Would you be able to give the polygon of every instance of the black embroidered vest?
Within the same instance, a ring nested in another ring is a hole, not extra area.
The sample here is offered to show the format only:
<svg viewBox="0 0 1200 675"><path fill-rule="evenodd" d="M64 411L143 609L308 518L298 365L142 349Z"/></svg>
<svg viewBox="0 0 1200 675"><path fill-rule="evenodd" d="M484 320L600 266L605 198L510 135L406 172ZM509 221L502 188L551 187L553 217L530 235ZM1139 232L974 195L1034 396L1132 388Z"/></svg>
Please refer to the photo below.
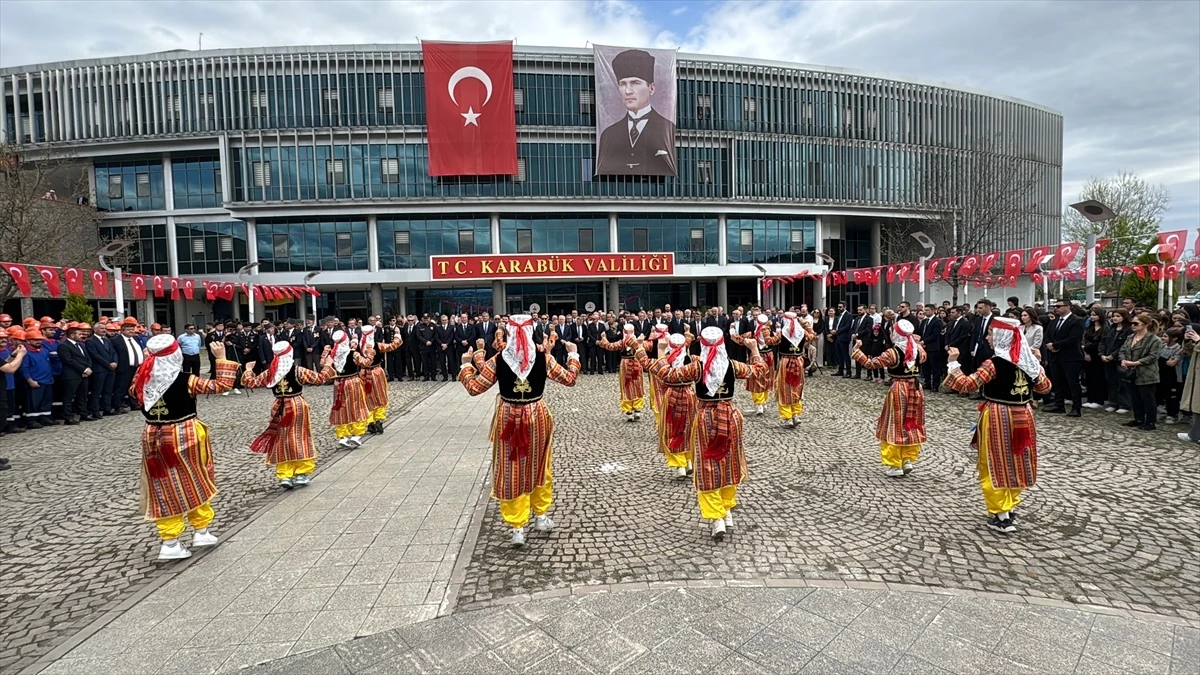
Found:
<svg viewBox="0 0 1200 675"><path fill-rule="evenodd" d="M886 370L893 379L909 379L918 377L920 374L920 364L919 359L913 363L911 367L905 365L904 360L904 351L898 347L893 346L889 348L895 352L898 363Z"/></svg>
<svg viewBox="0 0 1200 675"><path fill-rule="evenodd" d="M372 367L384 366L385 354L379 347L378 343L374 348L374 354L372 360Z"/></svg>
<svg viewBox="0 0 1200 675"><path fill-rule="evenodd" d="M535 349L531 355L533 361L531 370L527 378L521 381L504 360L502 354L495 356L497 384L501 398L507 402L514 403L531 403L541 399L544 393L547 376L546 356Z"/></svg>
<svg viewBox="0 0 1200 675"><path fill-rule="evenodd" d="M301 395L303 391L303 386L296 377L297 367L295 365L272 389L272 393L278 398L287 398Z"/></svg>
<svg viewBox="0 0 1200 675"><path fill-rule="evenodd" d="M190 373L181 373L163 395L147 412L143 406L142 411L148 424L159 425L181 422L196 416L196 399L190 395L188 385L190 378Z"/></svg>
<svg viewBox="0 0 1200 675"><path fill-rule="evenodd" d="M736 384L736 375L734 366L731 360L726 371L723 383L718 389L715 395L710 395L707 387L704 382L703 375L696 383L696 396L701 401L715 401L730 400L734 397ZM700 362L701 372L704 364Z"/></svg>
<svg viewBox="0 0 1200 675"><path fill-rule="evenodd" d="M996 372L996 377L990 382L984 385L982 393L985 399L1000 403L1012 405L1025 405L1032 399L1032 380L1018 367L1006 360L997 357L990 360Z"/></svg>
<svg viewBox="0 0 1200 675"><path fill-rule="evenodd" d="M794 345L785 336L781 335L777 348L778 353L782 356L803 356L805 351L806 337L802 336L800 340Z"/></svg>
<svg viewBox="0 0 1200 675"><path fill-rule="evenodd" d="M356 352L351 351L348 355L342 371L335 373L334 379L343 379L349 377L356 376L359 372L359 367L355 359Z"/></svg>

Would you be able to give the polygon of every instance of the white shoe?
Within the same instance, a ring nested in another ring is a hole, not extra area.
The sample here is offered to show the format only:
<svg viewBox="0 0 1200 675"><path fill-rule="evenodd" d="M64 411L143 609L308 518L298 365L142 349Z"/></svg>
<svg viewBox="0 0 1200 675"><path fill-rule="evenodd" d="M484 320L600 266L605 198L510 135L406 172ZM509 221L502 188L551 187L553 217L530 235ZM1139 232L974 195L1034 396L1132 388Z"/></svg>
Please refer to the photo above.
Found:
<svg viewBox="0 0 1200 675"><path fill-rule="evenodd" d="M729 510L723 520L725 529L728 532L732 532L734 529L734 520L732 514L732 510Z"/></svg>
<svg viewBox="0 0 1200 675"><path fill-rule="evenodd" d="M905 476L915 468L912 462L908 460L904 460L902 464L902 472Z"/></svg>
<svg viewBox="0 0 1200 675"><path fill-rule="evenodd" d="M1177 433L1177 437L1180 441L1189 442L1195 442L1191 438L1189 434L1184 432L1179 432L1181 433Z"/></svg>
<svg viewBox="0 0 1200 675"><path fill-rule="evenodd" d="M763 416L765 413L765 406L761 405L758 405L756 409L756 414L759 416Z"/></svg>
<svg viewBox="0 0 1200 675"><path fill-rule="evenodd" d="M683 479L687 477L687 469L683 467L680 467L675 470L675 477L678 479Z"/></svg>
<svg viewBox="0 0 1200 675"><path fill-rule="evenodd" d="M795 428L797 425L796 417L793 416L793 417L788 420L788 426L791 428Z"/></svg>
<svg viewBox="0 0 1200 675"><path fill-rule="evenodd" d="M535 517L535 530L539 532L550 532L555 526L554 521L547 515L540 515Z"/></svg>
<svg viewBox="0 0 1200 675"><path fill-rule="evenodd" d="M1092 409L1097 409L1101 407L1100 404L1092 402L1083 403L1082 407Z"/></svg>
<svg viewBox="0 0 1200 675"><path fill-rule="evenodd" d="M228 391L222 392L221 396L227 396L231 393Z"/></svg>
<svg viewBox="0 0 1200 675"><path fill-rule="evenodd" d="M722 539L726 533L726 528L724 519L716 519L712 521L712 526L711 535L712 539L718 541Z"/></svg>
<svg viewBox="0 0 1200 675"><path fill-rule="evenodd" d="M902 477L906 474L903 469L899 467L889 467L884 474L888 477Z"/></svg>
<svg viewBox="0 0 1200 675"><path fill-rule="evenodd" d="M181 544L177 539L170 543L164 542L160 548L160 552L158 556L158 560L170 560L185 559L191 557L192 553Z"/></svg>
<svg viewBox="0 0 1200 675"><path fill-rule="evenodd" d="M220 542L217 537L209 532L207 528L194 532L192 541L193 547L203 547L216 545Z"/></svg>
<svg viewBox="0 0 1200 675"><path fill-rule="evenodd" d="M634 417L632 412L628 413L626 413L627 422L632 422L634 421Z"/></svg>
<svg viewBox="0 0 1200 675"><path fill-rule="evenodd" d="M307 486L311 481L311 474L299 474L294 477L294 486L299 487Z"/></svg>
<svg viewBox="0 0 1200 675"><path fill-rule="evenodd" d="M636 421L640 421L642 414L640 411L636 411L632 414L634 415L634 420Z"/></svg>
<svg viewBox="0 0 1200 675"><path fill-rule="evenodd" d="M1120 408L1116 410L1117 415L1118 414L1122 414L1120 415L1128 414L1130 411L1128 409Z"/></svg>
<svg viewBox="0 0 1200 675"><path fill-rule="evenodd" d="M240 389L234 388L232 392L235 395L241 395L242 393Z"/></svg>
<svg viewBox="0 0 1200 675"><path fill-rule="evenodd" d="M1172 416L1166 416L1164 420L1164 424L1173 425L1177 423L1177 419Z"/></svg>
<svg viewBox="0 0 1200 675"><path fill-rule="evenodd" d="M293 480L285 478L280 480L279 483L280 488L288 490L292 489L294 486Z"/></svg>
<svg viewBox="0 0 1200 675"><path fill-rule="evenodd" d="M1104 409L1105 412L1112 413L1116 412L1117 408L1113 406L1109 406Z"/></svg>
<svg viewBox="0 0 1200 675"><path fill-rule="evenodd" d="M525 532L524 528L515 528L512 533L511 544L514 547L522 547L525 543Z"/></svg>
<svg viewBox="0 0 1200 675"><path fill-rule="evenodd" d="M340 447L347 448L352 448L349 437L342 437L344 438L339 438L337 442Z"/></svg>
<svg viewBox="0 0 1200 675"><path fill-rule="evenodd" d="M349 438L348 440L352 448L357 448L362 446L362 442L361 437L356 435Z"/></svg>

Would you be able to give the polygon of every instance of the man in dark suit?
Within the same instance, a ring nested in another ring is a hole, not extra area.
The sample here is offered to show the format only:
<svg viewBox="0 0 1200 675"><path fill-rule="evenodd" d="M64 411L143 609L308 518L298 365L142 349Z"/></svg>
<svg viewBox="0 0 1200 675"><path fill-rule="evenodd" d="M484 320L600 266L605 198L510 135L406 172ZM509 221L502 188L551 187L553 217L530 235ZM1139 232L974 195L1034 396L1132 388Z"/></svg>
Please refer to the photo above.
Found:
<svg viewBox="0 0 1200 675"><path fill-rule="evenodd" d="M64 391L63 414L66 424L71 425L79 424L80 420L92 421L98 419L86 412L89 390L89 379L93 373L91 366L91 358L84 345L79 339L82 327L90 328L89 324L81 324L67 330L65 341L59 345L58 353L62 366L62 377Z"/></svg>
<svg viewBox="0 0 1200 675"><path fill-rule="evenodd" d="M972 362L976 367L993 356L994 352L987 339L987 335L993 315L994 303L986 299L982 299L975 304L975 316L973 320L973 330L971 348Z"/></svg>
<svg viewBox="0 0 1200 675"><path fill-rule="evenodd" d="M585 343L587 347L585 365L586 371L590 374L602 374L605 370L604 350L599 345L601 338L606 333L607 327L599 318L598 314L593 312L585 326Z"/></svg>
<svg viewBox="0 0 1200 675"><path fill-rule="evenodd" d="M421 323L417 325L414 331L414 336L416 340L421 362L421 370L423 381L432 381L436 375L436 353L438 349L435 332L429 315L425 313L422 317Z"/></svg>
<svg viewBox="0 0 1200 675"><path fill-rule="evenodd" d="M670 319L666 321L669 334L682 334L684 322L683 319L683 313L679 310L675 310L675 311Z"/></svg>
<svg viewBox="0 0 1200 675"><path fill-rule="evenodd" d="M950 324L946 329L944 340L944 349L954 348L959 350L959 362L964 373L969 369L973 372L974 367L971 355L970 345L972 337L972 326L969 320L963 316L963 308L955 306L950 308L949 313Z"/></svg>
<svg viewBox="0 0 1200 675"><path fill-rule="evenodd" d="M294 345L294 354L300 356L302 367L313 370L317 359L321 355L315 351L320 337L320 332L315 326L312 319L306 319L304 327L297 328Z"/></svg>
<svg viewBox="0 0 1200 675"><path fill-rule="evenodd" d="M88 413L91 417L100 418L105 414L116 415L116 408L110 407L115 383L115 372L117 365L116 354L104 324L98 323L94 326L93 335L84 343L89 357L93 374L90 379Z"/></svg>
<svg viewBox="0 0 1200 675"><path fill-rule="evenodd" d="M459 321L453 326L453 337L456 363L460 360L462 355L468 351L474 348L472 342L474 330L468 314L464 313L459 316Z"/></svg>
<svg viewBox="0 0 1200 675"><path fill-rule="evenodd" d="M257 341L257 367L268 368L274 357L273 347L277 339L277 327L270 323L267 323Z"/></svg>
<svg viewBox="0 0 1200 675"><path fill-rule="evenodd" d="M137 369L144 359L141 345L136 338L137 319L128 317L122 321L120 334L113 339L113 345L116 358L117 367L114 371L115 375L112 399L109 405L121 412L127 412L136 408L136 403L129 398L128 393Z"/></svg>
<svg viewBox="0 0 1200 675"><path fill-rule="evenodd" d="M849 355L852 336L851 325L853 319L847 311L844 303L839 302L831 333L836 356L836 361L838 368L837 375L847 378L852 378Z"/></svg>
<svg viewBox="0 0 1200 675"><path fill-rule="evenodd" d="M474 335L472 342L479 339L484 339L485 358L489 359L497 352L494 346L495 336L498 326L496 322L492 320L488 312L482 313L480 322L475 325Z"/></svg>
<svg viewBox="0 0 1200 675"><path fill-rule="evenodd" d="M937 315L933 307L929 306L923 310L924 317L921 321L918 334L925 349L927 357L925 362L922 366L922 376L925 389L936 393L945 375L947 359L943 335L944 323Z"/></svg>
<svg viewBox="0 0 1200 675"><path fill-rule="evenodd" d="M400 357L402 361L402 375L407 377L410 382L418 378L420 371L420 346L417 339L417 321L415 316L410 314L400 330L403 343L400 352Z"/></svg>
<svg viewBox="0 0 1200 675"><path fill-rule="evenodd" d="M612 68L617 84L617 92L626 111L622 118L605 129L601 135L598 148L597 175L651 175L676 176L675 151L675 124L652 108L651 98L655 91L654 56L642 50L626 50L613 57Z"/></svg>
<svg viewBox="0 0 1200 675"><path fill-rule="evenodd" d="M444 382L451 380L451 373L457 373L455 339L454 327L449 322L449 317L443 314L434 329L436 351L435 356L438 368Z"/></svg>
<svg viewBox="0 0 1200 675"><path fill-rule="evenodd" d="M851 320L848 331L851 340L860 340L865 345L871 345L872 331L874 323L873 318L867 313L867 309L864 305L859 305L854 316ZM857 379L861 378L862 368L861 364L855 363L853 377ZM850 377L850 366L847 364L846 376Z"/></svg>
<svg viewBox="0 0 1200 675"><path fill-rule="evenodd" d="M216 374L216 366L215 359L208 347L214 342L224 342L225 334L225 326L224 322L218 321L215 325L213 330L206 334L203 339L204 351L208 354L209 374L209 378L215 378ZM124 336L124 328L122 328L122 336ZM125 392L121 392L123 400Z"/></svg>
<svg viewBox="0 0 1200 675"><path fill-rule="evenodd" d="M1054 307L1056 317L1046 326L1042 352L1050 366L1050 376L1052 383L1052 388L1046 408L1047 413L1066 413L1065 398L1068 391L1071 395L1073 407L1069 414L1072 418L1081 416L1082 400L1080 373L1083 361L1083 353L1081 344L1084 331L1084 321L1073 314L1069 302L1059 299Z"/></svg>

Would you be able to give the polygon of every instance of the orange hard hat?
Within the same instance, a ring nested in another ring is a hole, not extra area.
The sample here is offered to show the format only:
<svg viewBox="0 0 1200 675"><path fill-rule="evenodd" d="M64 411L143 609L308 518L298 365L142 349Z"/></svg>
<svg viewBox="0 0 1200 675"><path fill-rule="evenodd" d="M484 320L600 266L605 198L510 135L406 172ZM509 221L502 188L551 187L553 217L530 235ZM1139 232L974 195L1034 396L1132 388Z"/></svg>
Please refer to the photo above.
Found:
<svg viewBox="0 0 1200 675"><path fill-rule="evenodd" d="M161 330L161 325L158 323L153 323L150 327L151 330Z"/></svg>
<svg viewBox="0 0 1200 675"><path fill-rule="evenodd" d="M138 322L136 318L130 317L126 317L122 320L121 325L137 326Z"/></svg>
<svg viewBox="0 0 1200 675"><path fill-rule="evenodd" d="M42 339L43 336L40 330L36 328L24 331L25 339Z"/></svg>
<svg viewBox="0 0 1200 675"><path fill-rule="evenodd" d="M69 330L75 329L79 327L79 323L75 321L72 321L67 324L66 329Z"/></svg>
<svg viewBox="0 0 1200 675"><path fill-rule="evenodd" d="M34 326L38 325L38 320L31 317L27 317L22 321L23 325L27 327Z"/></svg>
<svg viewBox="0 0 1200 675"><path fill-rule="evenodd" d="M85 322L81 322L77 326L79 330L86 331L91 331L91 325Z"/></svg>
<svg viewBox="0 0 1200 675"><path fill-rule="evenodd" d="M51 317L47 316L43 316L40 320L41 325L51 325L55 322Z"/></svg>
<svg viewBox="0 0 1200 675"><path fill-rule="evenodd" d="M10 339L22 341L25 340L26 335L24 330L16 326L12 326L7 329L7 334Z"/></svg>
<svg viewBox="0 0 1200 675"><path fill-rule="evenodd" d="M12 321L12 317L10 315L6 314L0 314L0 322L6 322L4 321L10 322Z"/></svg>

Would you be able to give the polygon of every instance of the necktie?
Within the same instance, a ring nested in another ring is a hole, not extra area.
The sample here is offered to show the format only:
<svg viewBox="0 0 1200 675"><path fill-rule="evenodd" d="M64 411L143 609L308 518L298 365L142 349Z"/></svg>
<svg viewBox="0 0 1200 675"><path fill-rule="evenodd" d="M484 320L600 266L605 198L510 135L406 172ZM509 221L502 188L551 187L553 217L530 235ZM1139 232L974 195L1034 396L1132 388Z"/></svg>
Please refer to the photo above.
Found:
<svg viewBox="0 0 1200 675"><path fill-rule="evenodd" d="M640 132L638 128L638 120L632 120L632 124L629 131L629 135L631 146L636 144L637 141L640 136Z"/></svg>

